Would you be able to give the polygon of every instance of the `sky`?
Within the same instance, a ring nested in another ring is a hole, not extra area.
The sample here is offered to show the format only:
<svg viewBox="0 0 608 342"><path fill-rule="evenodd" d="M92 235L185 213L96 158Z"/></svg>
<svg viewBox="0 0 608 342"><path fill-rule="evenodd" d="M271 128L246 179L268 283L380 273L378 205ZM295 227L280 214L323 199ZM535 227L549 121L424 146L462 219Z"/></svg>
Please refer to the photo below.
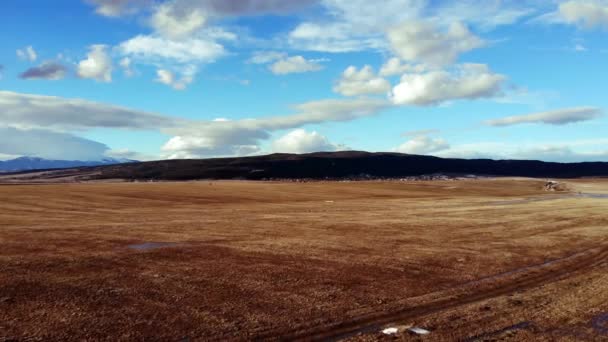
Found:
<svg viewBox="0 0 608 342"><path fill-rule="evenodd" d="M459 158L530 159L561 162L608 161L608 95L608 0L520 0L514 1L356 0L2 0L0 10L0 160L24 156L71 160L99 160L107 157L146 160L218 157L347 150L385 151Z"/></svg>

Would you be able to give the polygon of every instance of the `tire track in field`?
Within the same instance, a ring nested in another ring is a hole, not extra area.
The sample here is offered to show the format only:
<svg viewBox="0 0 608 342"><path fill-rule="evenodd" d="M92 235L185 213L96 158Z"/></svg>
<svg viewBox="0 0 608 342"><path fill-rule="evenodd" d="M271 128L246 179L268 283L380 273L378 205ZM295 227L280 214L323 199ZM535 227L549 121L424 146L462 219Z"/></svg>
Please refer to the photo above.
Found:
<svg viewBox="0 0 608 342"><path fill-rule="evenodd" d="M456 294L448 294L424 304L406 308L373 313L340 322L313 327L304 327L289 331L265 331L253 339L257 340L290 341L338 341L361 334L380 332L382 327L392 323L399 323L445 310L540 286L544 284L564 279L573 274L582 272L608 261L608 247L601 246L565 257L503 273L466 283L455 288Z"/></svg>

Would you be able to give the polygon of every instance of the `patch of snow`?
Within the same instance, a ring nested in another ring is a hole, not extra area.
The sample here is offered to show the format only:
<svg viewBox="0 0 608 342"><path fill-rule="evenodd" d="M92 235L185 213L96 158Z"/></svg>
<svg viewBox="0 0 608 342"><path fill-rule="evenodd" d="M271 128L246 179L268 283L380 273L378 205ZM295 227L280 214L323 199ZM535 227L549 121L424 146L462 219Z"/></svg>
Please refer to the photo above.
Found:
<svg viewBox="0 0 608 342"><path fill-rule="evenodd" d="M407 330L415 334L422 335L426 335L430 333L431 332L427 330L422 328L416 327L412 327Z"/></svg>
<svg viewBox="0 0 608 342"><path fill-rule="evenodd" d="M392 328L387 328L383 330L382 329L382 333L386 335L390 335L397 334L399 330L395 327L390 327Z"/></svg>

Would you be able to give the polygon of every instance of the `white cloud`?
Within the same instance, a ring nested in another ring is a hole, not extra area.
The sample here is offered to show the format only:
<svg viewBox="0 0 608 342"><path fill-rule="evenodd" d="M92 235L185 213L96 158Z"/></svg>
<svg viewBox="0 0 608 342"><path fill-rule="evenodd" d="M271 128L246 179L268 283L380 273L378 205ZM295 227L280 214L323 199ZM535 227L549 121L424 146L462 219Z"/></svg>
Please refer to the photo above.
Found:
<svg viewBox="0 0 608 342"><path fill-rule="evenodd" d="M128 57L124 57L119 61L119 65L122 69L124 73L127 77L132 77L135 73L135 72L132 68L132 62L130 58Z"/></svg>
<svg viewBox="0 0 608 342"><path fill-rule="evenodd" d="M177 2L169 2L164 4L159 5L152 17L150 21L152 27L165 38L174 39L178 39L188 37L199 30L204 27L208 19L207 14L200 8L192 6L177 6Z"/></svg>
<svg viewBox="0 0 608 342"><path fill-rule="evenodd" d="M401 75L407 72L412 72L419 73L427 70L427 67L423 64L416 64L416 65L404 63L397 57L393 57L384 63L380 70L379 75L385 77L393 76L397 75Z"/></svg>
<svg viewBox="0 0 608 342"><path fill-rule="evenodd" d="M278 60L269 66L269 70L273 73L277 75L284 75L294 73L298 73L313 72L322 70L323 66L319 64L319 60L312 60L306 59L302 56L294 56L290 57L286 57Z"/></svg>
<svg viewBox="0 0 608 342"><path fill-rule="evenodd" d="M101 15L109 17L116 17L124 15L133 13L151 2L151 0L86 0L90 3L96 7L96 12Z"/></svg>
<svg viewBox="0 0 608 342"><path fill-rule="evenodd" d="M291 46L298 49L327 52L344 52L361 51L371 49L384 49L386 45L384 37L384 33L387 28L419 16L426 4L426 0L386 0L381 3L365 0L322 0L321 3L325 9L327 16L314 21L307 21L300 24L288 34L288 41Z"/></svg>
<svg viewBox="0 0 608 342"><path fill-rule="evenodd" d="M109 149L106 145L70 134L39 129L20 129L12 127L0 127L0 154L35 156L50 159L77 160L99 160L103 158L105 151Z"/></svg>
<svg viewBox="0 0 608 342"><path fill-rule="evenodd" d="M212 40L193 38L177 41L170 40L160 37L140 35L120 44L119 49L123 54L139 60L155 64L161 63L167 60L176 63L210 63L227 54L224 47L220 44Z"/></svg>
<svg viewBox="0 0 608 342"><path fill-rule="evenodd" d="M171 87L177 90L184 90L193 80L192 76L184 75L181 79L177 79L173 72L163 69L157 69L157 77L156 82L162 83Z"/></svg>
<svg viewBox="0 0 608 342"><path fill-rule="evenodd" d="M333 151L337 150L337 146L333 144L324 136L315 131L309 132L303 129L296 129L279 138L272 143L272 148L274 152L289 153L305 153L327 151Z"/></svg>
<svg viewBox="0 0 608 342"><path fill-rule="evenodd" d="M450 145L444 140L440 138L433 138L426 135L418 135L407 141L402 144L393 150L397 152L409 154L426 155L449 149Z"/></svg>
<svg viewBox="0 0 608 342"><path fill-rule="evenodd" d="M195 38L189 38L178 40L172 40L158 36L144 35L139 35L120 44L117 50L123 55L134 61L155 66L161 71L157 80L166 84L170 84L176 89L183 89L193 81L201 65L214 62L228 53L223 46L215 40L220 39L232 39L232 35L222 30L209 29ZM176 81L173 75L177 72L182 75L181 79ZM174 78L172 82L166 83L170 78Z"/></svg>
<svg viewBox="0 0 608 342"><path fill-rule="evenodd" d="M288 40L289 44L296 49L323 52L338 53L360 51L371 49L382 49L385 45L380 33L376 33L372 35L354 35L351 24L347 23L320 23L306 22L297 26L294 30L289 33Z"/></svg>
<svg viewBox="0 0 608 342"><path fill-rule="evenodd" d="M0 91L0 123L22 130L43 129L61 132L70 131L80 131L97 128L108 128L134 130L154 130L173 137L162 148L164 156L176 158L242 155L259 153L261 141L268 139L273 131L297 128L309 124L344 121L374 115L391 105L387 100L362 98L321 100L303 103L294 106L295 114L254 119L205 121L199 120L189 120L154 114L136 110L78 99L74 99ZM11 152L0 152L6 154Z"/></svg>
<svg viewBox="0 0 608 342"><path fill-rule="evenodd" d="M608 161L608 139L591 139L589 140L559 142L541 142L537 141L529 142L505 143L501 142L483 142L464 144L453 146L446 150L438 152L437 155L442 157L476 159L506 159L529 160L538 160L554 162L574 162L597 161Z"/></svg>
<svg viewBox="0 0 608 342"><path fill-rule="evenodd" d="M51 62L45 62L38 66L30 68L25 71L18 76L22 79L38 79L55 80L59 80L64 78L67 72L67 68L61 64L55 62L49 61Z"/></svg>
<svg viewBox="0 0 608 342"><path fill-rule="evenodd" d="M493 73L486 65L478 64L463 64L457 66L452 73L445 71L434 71L418 74L407 74L403 75L399 84L394 87L391 96L393 103L400 105L417 105L421 106L436 105L448 101L454 100L469 99L490 98L501 94L503 84L506 79L503 75Z"/></svg>
<svg viewBox="0 0 608 342"><path fill-rule="evenodd" d="M446 23L461 22L465 22L486 31L493 29L499 26L514 24L524 17L532 15L539 10L536 8L545 4L536 0L528 1L524 0L512 1L489 1L467 0L460 0L458 1L447 1L437 4L432 12L431 16L435 17L440 21Z"/></svg>
<svg viewBox="0 0 608 342"><path fill-rule="evenodd" d="M272 14L281 14L305 7L315 2L317 0L171 0L155 6L152 16L149 23L156 32L166 38L173 39L180 39L191 38L198 33L202 29L209 26L211 21L220 19L226 17L235 17L251 15Z"/></svg>
<svg viewBox="0 0 608 342"><path fill-rule="evenodd" d="M104 154L104 156L111 158L122 160L127 160L148 161L157 159L156 157L129 150L130 149L113 149L111 150L107 150Z"/></svg>
<svg viewBox="0 0 608 342"><path fill-rule="evenodd" d="M268 69L276 75L284 75L294 73L298 73L313 72L322 70L323 66L318 63L328 61L325 59L307 59L302 56L289 56L287 53L275 51L255 51L247 62L247 63L258 64L269 64Z"/></svg>
<svg viewBox="0 0 608 342"><path fill-rule="evenodd" d="M557 21L578 26L589 29L599 27L608 28L608 1L604 0L573 0L571 1L566 1L560 4L559 4L557 12L553 16Z"/></svg>
<svg viewBox="0 0 608 342"><path fill-rule="evenodd" d="M334 91L345 96L354 96L366 94L385 94L389 92L391 87L390 83L385 79L376 75L372 67L367 65L358 70L355 66L349 66L343 73L341 78L333 88Z"/></svg>
<svg viewBox="0 0 608 342"><path fill-rule="evenodd" d="M325 100L303 103L295 106L296 114L256 119L248 119L232 121L217 121L193 122L168 130L171 134L175 135L162 149L166 156L173 158L186 158L216 156L243 155L257 153L261 150L259 146L260 142L270 137L270 132L280 130L295 128L303 125L334 121L346 121L375 114L389 106L388 101L377 99L350 99L346 100Z"/></svg>
<svg viewBox="0 0 608 342"><path fill-rule="evenodd" d="M23 128L48 128L58 130L101 128L150 129L170 128L180 123L180 120L121 107L109 105L78 99L70 99L58 97L17 93L8 91L0 91L0 120L3 124Z"/></svg>
<svg viewBox="0 0 608 342"><path fill-rule="evenodd" d="M31 46L24 47L26 48L16 50L16 53L19 58L23 60L27 60L31 62L33 62L37 60L37 54L33 47Z"/></svg>
<svg viewBox="0 0 608 342"><path fill-rule="evenodd" d="M57 97L16 93L7 91L0 91L0 123L22 129L50 129L58 131L106 128L144 130L156 130L173 137L162 149L167 156L179 157L192 156L223 156L256 153L262 140L270 138L270 132L300 127L307 124L353 120L362 117L374 115L391 105L386 100L361 98L355 99L336 99L315 101L294 105L295 114L256 119L203 121L188 120L159 115L136 110L78 99L69 99Z"/></svg>
<svg viewBox="0 0 608 342"><path fill-rule="evenodd" d="M461 23L452 23L446 31L442 30L436 25L430 22L415 21L413 22L407 22L389 29L388 33L388 37L392 50L400 57L404 60L412 62L417 62L439 66L443 66L455 62L460 54L474 49L484 45L483 40L471 33L467 27Z"/></svg>
<svg viewBox="0 0 608 342"><path fill-rule="evenodd" d="M112 82L112 61L106 50L107 50L107 46L103 45L93 45L89 47L89 52L86 59L79 62L77 69L77 73L79 77L84 78L94 79L101 82Z"/></svg>
<svg viewBox="0 0 608 342"><path fill-rule="evenodd" d="M162 150L166 158L171 159L189 159L213 156L243 156L258 153L262 150L257 144L259 139L267 139L267 134L261 137L255 136L243 136L233 137L222 135L212 136L214 135L199 135L195 136L176 136L171 138L168 142L163 145ZM247 145L246 141L251 141L251 144Z"/></svg>
<svg viewBox="0 0 608 342"><path fill-rule="evenodd" d="M602 114L601 109L594 107L577 107L544 112L534 113L509 117L487 121L486 123L491 126L508 126L527 123L541 123L555 125L562 125L591 120L600 117Z"/></svg>
<svg viewBox="0 0 608 342"><path fill-rule="evenodd" d="M250 59L246 62L253 64L267 64L287 57L287 53L275 51L257 51L252 54Z"/></svg>

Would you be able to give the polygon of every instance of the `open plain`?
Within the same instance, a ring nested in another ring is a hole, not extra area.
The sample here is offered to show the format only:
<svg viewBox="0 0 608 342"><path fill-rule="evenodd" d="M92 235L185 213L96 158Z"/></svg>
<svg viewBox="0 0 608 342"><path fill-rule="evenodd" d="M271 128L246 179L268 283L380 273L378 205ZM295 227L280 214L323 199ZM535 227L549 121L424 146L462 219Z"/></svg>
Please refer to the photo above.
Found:
<svg viewBox="0 0 608 342"><path fill-rule="evenodd" d="M239 181L163 183L97 183L0 186L0 340L100 340L354 340L534 340L559 341L608 340L608 197L608 179L566 180L567 190L556 192L544 191L545 181L515 178L417 182L251 182ZM408 331L415 326L431 332L422 336ZM392 336L380 332L387 327L397 328Z"/></svg>

